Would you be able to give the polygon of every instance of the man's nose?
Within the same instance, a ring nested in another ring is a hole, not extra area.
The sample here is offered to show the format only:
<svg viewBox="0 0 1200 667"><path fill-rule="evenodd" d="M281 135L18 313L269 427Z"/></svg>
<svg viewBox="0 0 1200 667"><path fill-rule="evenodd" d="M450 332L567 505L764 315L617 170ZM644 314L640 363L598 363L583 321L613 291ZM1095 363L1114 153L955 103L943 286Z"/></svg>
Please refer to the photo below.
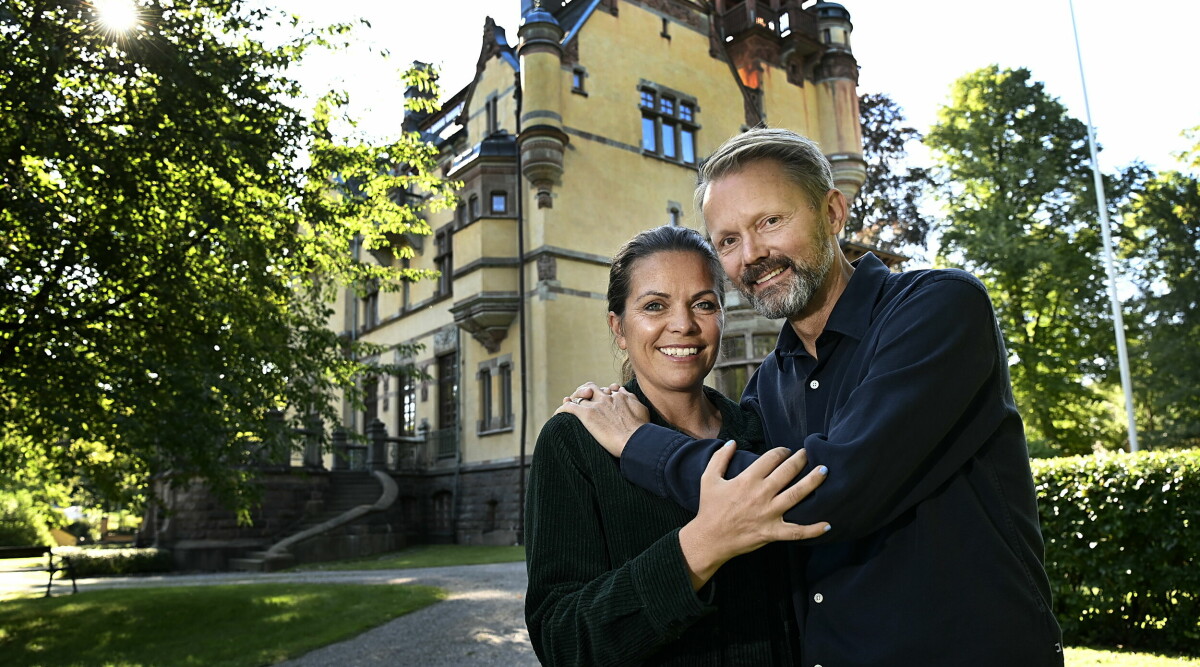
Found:
<svg viewBox="0 0 1200 667"><path fill-rule="evenodd" d="M750 266L755 264L769 256L769 251L767 246L757 234L753 233L748 233L742 243L742 259L744 266Z"/></svg>

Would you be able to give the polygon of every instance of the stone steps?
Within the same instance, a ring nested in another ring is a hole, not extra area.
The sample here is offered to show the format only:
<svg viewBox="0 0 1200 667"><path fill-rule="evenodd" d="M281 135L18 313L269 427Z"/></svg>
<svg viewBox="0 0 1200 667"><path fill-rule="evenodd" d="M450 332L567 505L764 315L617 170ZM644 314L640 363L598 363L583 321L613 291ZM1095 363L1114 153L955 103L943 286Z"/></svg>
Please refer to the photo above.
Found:
<svg viewBox="0 0 1200 667"><path fill-rule="evenodd" d="M330 489L320 511L289 531L294 535L338 517L355 507L374 504L379 500L382 490L379 481L366 472L337 472L330 475ZM305 541L323 541L329 543L328 551L353 551L353 545L390 536L391 528L386 523L380 524L376 514L369 513L348 524ZM270 572L286 568L296 564L297 559L289 554L269 558L266 550L257 550L228 560L227 567L233 571L258 572Z"/></svg>

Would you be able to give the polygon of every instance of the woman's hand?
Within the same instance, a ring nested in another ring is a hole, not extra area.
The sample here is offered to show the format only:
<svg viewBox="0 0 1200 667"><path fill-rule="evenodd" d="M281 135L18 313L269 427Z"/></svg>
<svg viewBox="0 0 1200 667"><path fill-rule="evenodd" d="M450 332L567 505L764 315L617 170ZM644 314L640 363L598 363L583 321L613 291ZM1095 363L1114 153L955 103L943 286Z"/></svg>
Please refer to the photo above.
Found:
<svg viewBox="0 0 1200 667"><path fill-rule="evenodd" d="M591 383L585 383L570 397L564 398L563 403L554 413L565 412L576 416L595 439L614 457L620 457L628 440L638 428L649 421L649 410L630 392L616 384L606 387L600 387Z"/></svg>
<svg viewBox="0 0 1200 667"><path fill-rule="evenodd" d="M736 448L732 440L712 455L702 477L699 511L696 517L681 529L679 538L695 590L703 586L725 562L738 555L751 552L773 541L808 539L822 535L832 527L826 522L809 525L792 524L783 520L783 514L806 497L825 480L828 470L822 465L795 483L791 483L803 470L807 462L806 452L802 449L793 453L783 447L769 450L739 475L728 481L723 477Z"/></svg>

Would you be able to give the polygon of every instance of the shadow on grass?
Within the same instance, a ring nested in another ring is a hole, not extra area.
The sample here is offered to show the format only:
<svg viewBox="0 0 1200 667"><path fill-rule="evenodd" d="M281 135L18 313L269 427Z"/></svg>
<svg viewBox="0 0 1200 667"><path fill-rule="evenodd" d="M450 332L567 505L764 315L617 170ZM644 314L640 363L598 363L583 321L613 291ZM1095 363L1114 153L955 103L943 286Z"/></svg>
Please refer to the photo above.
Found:
<svg viewBox="0 0 1200 667"><path fill-rule="evenodd" d="M8 667L27 665L99 665L144 666L207 665L250 666L273 664L344 639L445 598L443 590L425 586L338 584L253 584L249 585L101 590L48 599L11 600L0 605L0 663Z"/></svg>

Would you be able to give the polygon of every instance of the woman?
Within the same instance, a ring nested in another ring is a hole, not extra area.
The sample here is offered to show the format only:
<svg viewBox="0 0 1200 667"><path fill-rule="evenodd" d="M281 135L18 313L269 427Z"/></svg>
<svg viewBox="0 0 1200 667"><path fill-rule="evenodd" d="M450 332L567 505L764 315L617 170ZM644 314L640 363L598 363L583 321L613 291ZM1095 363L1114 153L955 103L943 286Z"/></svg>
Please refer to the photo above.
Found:
<svg viewBox="0 0 1200 667"><path fill-rule="evenodd" d="M544 664L789 665L798 657L783 545L767 545L769 531L746 530L750 512L780 523L772 498L748 497L737 484L741 477L776 480L776 491L786 486L803 466L803 450L775 468L790 452L781 448L732 481L720 477L734 449L731 442L714 455L702 485L700 511L696 517L622 479L618 461L606 453L574 416L560 412L546 423L538 439L531 468L526 515L527 568L529 573L526 618L535 651ZM757 418L702 383L717 359L723 324L723 286L718 259L697 231L677 227L662 227L641 233L618 250L610 269L608 322L619 347L627 353L625 391L648 408L650 420L698 437L734 440L741 446L762 451L762 432ZM788 491L804 495L823 479L814 472ZM825 525L803 527L805 537L819 535Z"/></svg>

